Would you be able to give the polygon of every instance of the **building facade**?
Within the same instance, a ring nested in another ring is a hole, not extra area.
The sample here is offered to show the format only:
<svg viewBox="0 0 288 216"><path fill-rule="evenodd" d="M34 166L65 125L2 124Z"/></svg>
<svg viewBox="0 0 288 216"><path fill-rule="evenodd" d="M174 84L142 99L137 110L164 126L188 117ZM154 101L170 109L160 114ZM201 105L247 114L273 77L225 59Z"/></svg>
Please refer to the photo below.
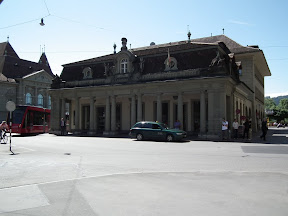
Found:
<svg viewBox="0 0 288 216"><path fill-rule="evenodd" d="M69 130L75 133L102 134L111 135L119 133L127 133L136 122L145 120L163 122L172 127L178 119L181 123L181 128L189 133L198 134L204 136L216 137L220 134L222 118L226 118L231 124L235 117L240 121L246 117L253 121L253 129L257 130L257 118L264 117L264 76L271 75L264 56L260 56L259 64L266 63L263 67L259 66L255 54L262 51L256 48L247 48L250 52L237 53L233 46L243 47L227 37L223 35L209 38L196 40L190 40L158 45L152 44L150 46L132 49L127 49L127 39L122 37L122 46L120 51L116 52L114 45L114 54L108 55L64 65L61 76L54 79L50 91L52 101L51 122L51 133L59 133L60 129L59 120L63 117L69 118Z"/></svg>
<svg viewBox="0 0 288 216"><path fill-rule="evenodd" d="M42 54L38 62L33 62L25 60L20 58L14 50L9 42L0 43L0 94L1 98L0 105L0 120L6 120L7 116L6 103L9 101L13 101L17 105L31 105L38 106L46 108L51 108L51 99L48 93L50 87L54 78L54 74L52 72L47 59L45 53Z"/></svg>

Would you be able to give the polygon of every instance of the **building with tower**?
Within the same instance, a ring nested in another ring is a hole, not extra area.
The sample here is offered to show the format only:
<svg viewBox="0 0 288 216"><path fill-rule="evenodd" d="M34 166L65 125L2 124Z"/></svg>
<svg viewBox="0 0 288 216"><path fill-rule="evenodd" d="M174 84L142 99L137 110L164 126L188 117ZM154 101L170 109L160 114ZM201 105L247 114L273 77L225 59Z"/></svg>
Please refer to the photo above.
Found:
<svg viewBox="0 0 288 216"><path fill-rule="evenodd" d="M63 70L60 76L55 78L52 84L50 92L52 102L51 121L51 133L60 133L59 118L69 115L69 131L76 133L81 133L113 135L119 133L128 133L129 129L137 122L142 120L163 122L172 128L175 121L180 120L181 128L189 133L209 137L218 137L221 131L222 118L226 118L232 126L234 117L240 122L246 118L251 119L253 132L257 130L257 120L264 116L264 77L271 74L262 50L255 46L243 46L224 35L213 36L205 38L191 39L188 33L188 40L163 44L150 43L150 46L127 49L127 38L122 38L121 50L116 52L116 45L112 54L63 65Z"/></svg>
<svg viewBox="0 0 288 216"><path fill-rule="evenodd" d="M6 120L7 116L6 103L9 101L13 101L17 105L32 105L47 108L51 108L51 100L48 94L48 90L52 82L54 75L51 70L50 66L45 53L43 52L38 62L34 62L26 60L20 58L14 50L10 43L8 41L0 44L0 95L1 99L0 104L0 120Z"/></svg>

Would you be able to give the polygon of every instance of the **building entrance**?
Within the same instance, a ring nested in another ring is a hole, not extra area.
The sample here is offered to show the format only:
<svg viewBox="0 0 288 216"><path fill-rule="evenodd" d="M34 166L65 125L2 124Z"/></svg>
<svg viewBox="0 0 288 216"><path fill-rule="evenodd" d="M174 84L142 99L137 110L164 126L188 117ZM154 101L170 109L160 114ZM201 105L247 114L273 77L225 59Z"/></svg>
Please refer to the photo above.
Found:
<svg viewBox="0 0 288 216"><path fill-rule="evenodd" d="M90 106L82 106L82 117L81 126L82 130L89 130L90 126Z"/></svg>
<svg viewBox="0 0 288 216"><path fill-rule="evenodd" d="M105 108L103 107L97 107L97 120L96 118L97 122L97 133L103 133L103 132L105 129Z"/></svg>

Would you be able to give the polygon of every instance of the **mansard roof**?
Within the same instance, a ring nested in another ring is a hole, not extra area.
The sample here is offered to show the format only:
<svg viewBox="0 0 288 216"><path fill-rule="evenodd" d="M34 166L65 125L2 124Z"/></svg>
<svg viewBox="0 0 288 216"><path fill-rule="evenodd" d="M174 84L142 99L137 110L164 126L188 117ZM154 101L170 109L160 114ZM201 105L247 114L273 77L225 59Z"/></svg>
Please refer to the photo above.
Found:
<svg viewBox="0 0 288 216"><path fill-rule="evenodd" d="M245 54L253 54L255 57L255 64L257 65L261 72L263 76L271 76L271 73L263 51L256 45L250 46L243 46L228 37L224 35L218 35L216 36L206 37L202 38L194 39L191 41L198 42L213 43L217 41L220 41L226 44L226 45L232 53L235 53L236 55Z"/></svg>
<svg viewBox="0 0 288 216"><path fill-rule="evenodd" d="M147 46L143 47L135 48L128 50L130 52L136 56L139 57L143 56L156 55L163 54L167 55L168 51L168 47L171 53L176 52L182 52L185 50L189 50L202 48L207 47L205 48L210 48L213 46L217 46L222 42L217 41L209 43L199 42L178 41L180 42L173 42L163 44ZM89 59L62 65L64 67L76 66L95 63L112 61L115 57L115 54L111 54L103 56L102 56ZM227 52L228 49L223 42L221 45Z"/></svg>
<svg viewBox="0 0 288 216"><path fill-rule="evenodd" d="M206 37L195 39L190 40L193 42L210 43L222 42L228 47L231 52L236 54L247 53L257 52L262 51L257 47L259 46L243 46L231 39L225 35L215 35L217 36Z"/></svg>
<svg viewBox="0 0 288 216"><path fill-rule="evenodd" d="M115 82L120 83L126 79L127 83L134 82L141 82L149 78L150 79L166 79L164 74L167 73L168 79L174 79L182 74L186 77L190 74L193 76L217 76L228 73L229 68L228 65L230 61L228 55L230 51L223 42L216 41L212 43L184 41L180 41L178 42L168 43L137 48L135 48L128 50L124 49L117 53L71 63L63 65L63 70L60 76L61 80L69 82L78 81L86 81L83 71L89 68L93 75L88 79L95 80L95 84L101 81L106 83L111 81L111 83ZM122 55L130 56L129 64L133 65L131 70L124 79L117 77L124 75L119 74L119 61ZM170 56L177 61L177 68L168 73L165 62L167 61L168 53L169 49ZM212 68L211 64L213 61L217 62ZM158 76L159 74L163 74L164 76ZM200 73L200 70L206 70ZM220 68L216 69L215 66ZM110 78L106 80L109 76Z"/></svg>

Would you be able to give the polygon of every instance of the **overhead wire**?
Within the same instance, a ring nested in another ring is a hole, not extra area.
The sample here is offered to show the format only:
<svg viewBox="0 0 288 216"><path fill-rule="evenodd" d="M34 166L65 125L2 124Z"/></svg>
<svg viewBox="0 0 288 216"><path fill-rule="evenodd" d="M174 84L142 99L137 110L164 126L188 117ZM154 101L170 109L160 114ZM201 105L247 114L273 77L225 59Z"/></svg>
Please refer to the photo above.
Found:
<svg viewBox="0 0 288 216"><path fill-rule="evenodd" d="M46 0L43 0L45 4L48 14L49 16L50 14L50 12L46 3Z"/></svg>
<svg viewBox="0 0 288 216"><path fill-rule="evenodd" d="M28 21L16 24L8 26L2 27L0 27L0 29L4 29L13 27L25 24L29 23L34 22L41 19L41 18L45 18L51 15L46 15L46 16L35 19Z"/></svg>

